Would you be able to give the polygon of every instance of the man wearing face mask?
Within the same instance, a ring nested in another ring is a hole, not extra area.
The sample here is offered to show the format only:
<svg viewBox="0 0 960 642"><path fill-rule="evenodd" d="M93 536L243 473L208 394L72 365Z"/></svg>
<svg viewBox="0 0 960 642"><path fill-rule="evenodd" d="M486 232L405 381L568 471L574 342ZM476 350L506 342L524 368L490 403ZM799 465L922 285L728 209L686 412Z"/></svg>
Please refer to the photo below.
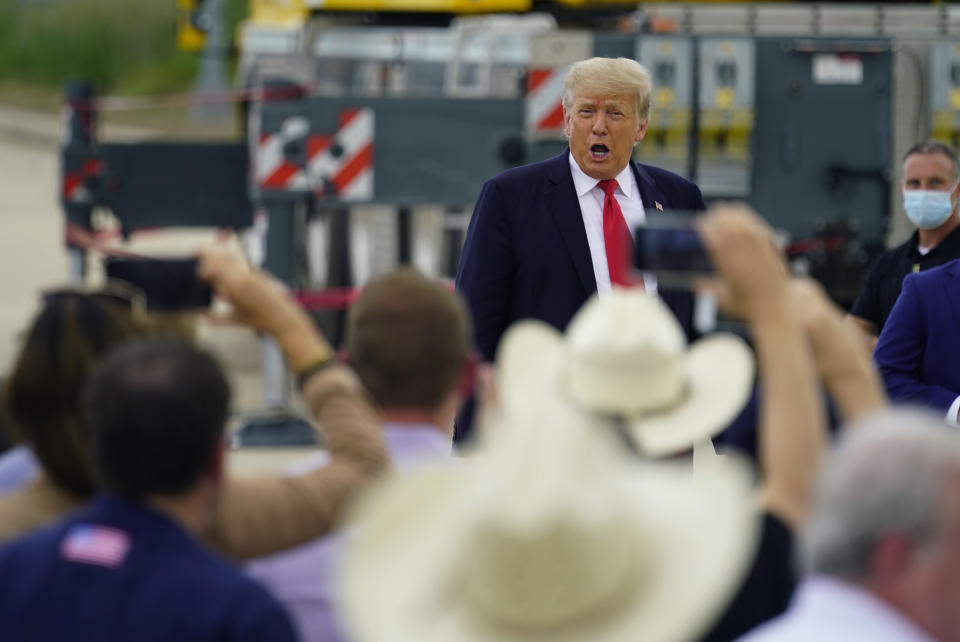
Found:
<svg viewBox="0 0 960 642"><path fill-rule="evenodd" d="M908 218L918 229L905 243L887 251L877 259L849 313L848 319L867 335L871 349L876 346L877 338L885 326L900 292L905 277L910 274L936 267L960 257L960 217L956 214L959 197L960 161L954 149L938 141L925 141L915 145L904 155L903 180L904 209Z"/></svg>
<svg viewBox="0 0 960 642"><path fill-rule="evenodd" d="M957 210L960 193L957 157L952 149L938 143L928 142L915 147L906 157L904 167L904 204L908 215L919 228L913 240L891 252L895 257L905 248L899 261L914 264L903 280L900 294L886 319L875 349L874 356L890 400L929 407L944 413L948 422L959 426L960 398L960 338L956 330L960 322L960 259L960 238ZM898 267L890 269L899 279Z"/></svg>

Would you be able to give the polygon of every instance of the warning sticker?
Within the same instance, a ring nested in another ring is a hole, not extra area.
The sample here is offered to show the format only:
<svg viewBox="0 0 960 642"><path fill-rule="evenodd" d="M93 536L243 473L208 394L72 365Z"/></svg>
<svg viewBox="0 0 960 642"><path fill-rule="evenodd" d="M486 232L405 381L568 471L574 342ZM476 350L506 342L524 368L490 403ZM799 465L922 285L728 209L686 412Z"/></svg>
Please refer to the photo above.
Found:
<svg viewBox="0 0 960 642"><path fill-rule="evenodd" d="M863 63L861 57L853 55L818 54L813 56L813 79L816 84L847 84L854 85L863 83Z"/></svg>

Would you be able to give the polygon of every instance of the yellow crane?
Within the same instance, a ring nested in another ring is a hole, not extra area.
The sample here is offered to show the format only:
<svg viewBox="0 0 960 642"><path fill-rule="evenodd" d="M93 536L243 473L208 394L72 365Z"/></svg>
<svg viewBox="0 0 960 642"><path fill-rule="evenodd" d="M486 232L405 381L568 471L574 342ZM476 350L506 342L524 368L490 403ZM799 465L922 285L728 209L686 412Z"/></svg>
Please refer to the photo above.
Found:
<svg viewBox="0 0 960 642"><path fill-rule="evenodd" d="M289 24L306 20L312 13L350 13L354 12L377 13L427 13L457 15L492 13L526 13L534 11L561 11L580 10L589 11L618 10L633 10L641 4L638 0L250 0L250 19L257 24ZM726 2L730 0L713 0L717 2Z"/></svg>
<svg viewBox="0 0 960 642"><path fill-rule="evenodd" d="M431 13L460 15L505 12L526 13L547 5L553 4L559 7L600 9L609 8L631 8L637 5L637 0L557 0L548 3L531 0L250 0L250 19L256 22L303 20L314 12L342 12Z"/></svg>

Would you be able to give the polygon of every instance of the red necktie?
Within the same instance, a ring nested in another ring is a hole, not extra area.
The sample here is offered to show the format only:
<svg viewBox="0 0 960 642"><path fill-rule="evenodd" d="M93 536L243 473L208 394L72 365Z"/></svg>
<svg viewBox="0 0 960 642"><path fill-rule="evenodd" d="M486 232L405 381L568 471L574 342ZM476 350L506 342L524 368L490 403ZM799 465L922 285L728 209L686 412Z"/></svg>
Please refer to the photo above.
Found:
<svg viewBox="0 0 960 642"><path fill-rule="evenodd" d="M603 233L609 273L611 285L627 286L634 285L629 275L630 253L632 246L632 240L620 206L614 196L617 185L616 180L608 179L599 181L598 185L605 193L603 209Z"/></svg>

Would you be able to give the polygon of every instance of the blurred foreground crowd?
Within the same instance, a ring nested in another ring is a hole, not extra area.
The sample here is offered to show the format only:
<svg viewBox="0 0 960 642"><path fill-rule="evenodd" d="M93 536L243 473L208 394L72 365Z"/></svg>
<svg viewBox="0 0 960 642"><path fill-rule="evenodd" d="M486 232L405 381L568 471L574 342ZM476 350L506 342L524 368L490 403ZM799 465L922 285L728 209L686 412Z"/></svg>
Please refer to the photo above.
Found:
<svg viewBox="0 0 960 642"><path fill-rule="evenodd" d="M745 205L719 205L696 218L696 229L717 274L696 284L746 331L695 336L687 323L690 295L659 291L653 278L630 283L612 221L639 220L688 194L691 208L703 201L693 183L628 160L645 130L640 97L571 72L574 84L564 105L571 150L558 158L489 180L473 215L456 292L407 268L370 281L349 311L345 343L339 356L290 294L238 254L217 245L200 251L198 274L230 309L229 318L273 339L280 347L325 450L282 475L247 478L227 474L230 387L218 362L194 345L192 320L150 311L137 292L113 283L95 291L47 291L4 386L5 410L16 445L0 456L0 640L272 641L591 641L868 640L960 641L960 441L955 428L959 399L952 339L951 234L956 234L960 171L954 151L928 142L910 151L904 166L905 208L919 229L912 240L882 256L849 317L814 282L790 276L771 229ZM584 218L578 237L557 235L549 225L529 239L511 238L523 213L554 206L561 173ZM472 439L453 444L458 412L470 396L477 399ZM575 237L585 254L555 271L543 269ZM746 422L757 447L733 449L728 427Z"/></svg>
<svg viewBox="0 0 960 642"><path fill-rule="evenodd" d="M369 284L349 313L345 360L338 361L310 319L281 287L229 250L213 246L201 251L200 273L233 308L233 318L273 337L282 348L327 450L327 457L280 478L234 479L223 471L230 390L217 362L189 342L188 323L148 313L121 290L47 292L6 385L10 423L23 444L0 459L0 631L15 640L637 640L840 639L951 640L957 633L960 556L960 442L939 417L919 410L890 409L864 341L814 282L789 277L765 224L745 207L724 205L701 217L698 228L720 277L711 287L724 309L748 323L753 349L737 336L717 333L689 343L665 304L637 287L590 299L564 333L534 319L513 324L500 344L494 367L476 370L469 313L457 294L409 269L388 274ZM739 414L756 378L761 388L757 460L714 449L710 440ZM481 399L476 442L458 457L452 448L453 418L477 377ZM824 392L845 424L831 450Z"/></svg>

